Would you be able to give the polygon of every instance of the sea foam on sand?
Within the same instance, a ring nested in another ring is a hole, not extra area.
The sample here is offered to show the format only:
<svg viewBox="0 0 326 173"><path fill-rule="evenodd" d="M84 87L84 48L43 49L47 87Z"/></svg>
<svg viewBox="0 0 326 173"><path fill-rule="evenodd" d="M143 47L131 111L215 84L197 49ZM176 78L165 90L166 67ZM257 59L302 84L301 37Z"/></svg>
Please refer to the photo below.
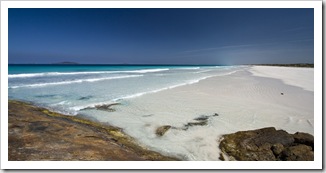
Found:
<svg viewBox="0 0 326 173"><path fill-rule="evenodd" d="M103 122L108 122L113 125L123 128L125 132L135 138L141 143L147 146L151 149L186 160L218 160L220 152L218 145L222 135L239 131L250 130L266 127L274 127L285 130L290 133L303 132L314 134L314 103L313 80L313 69L303 68L274 67L252 66L228 75L209 78L196 83L145 95L127 100L122 106L115 107L117 111L110 114L103 115L97 114L95 118ZM203 115L209 115L208 124L203 126L191 126L186 129L184 125ZM173 127L160 137L155 134L155 130L159 127L165 125L169 125ZM213 116L215 113L219 116Z"/></svg>

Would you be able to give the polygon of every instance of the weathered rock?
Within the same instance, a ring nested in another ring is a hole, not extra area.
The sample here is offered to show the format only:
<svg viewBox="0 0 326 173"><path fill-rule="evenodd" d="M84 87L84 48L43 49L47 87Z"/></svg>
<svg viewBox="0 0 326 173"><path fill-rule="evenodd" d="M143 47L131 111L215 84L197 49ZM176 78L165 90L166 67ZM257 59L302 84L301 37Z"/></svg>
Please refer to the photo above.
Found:
<svg viewBox="0 0 326 173"><path fill-rule="evenodd" d="M300 144L301 145L293 146L289 147L285 149L282 153L282 159L288 161L313 161L314 159L314 152L313 152L311 147L306 145Z"/></svg>
<svg viewBox="0 0 326 173"><path fill-rule="evenodd" d="M282 152L284 150L284 146L282 144L278 143L275 144L271 147L273 148L271 148L275 156L279 156Z"/></svg>
<svg viewBox="0 0 326 173"><path fill-rule="evenodd" d="M85 119L74 116L67 116L53 112L24 103L16 101L9 101L8 108L8 160L13 161L27 161L56 160L60 161L77 160L93 160L97 161L120 160L128 160L132 161L141 160L177 160L177 159L165 156L153 151L151 151L139 145L130 137L122 132L122 129L98 123Z"/></svg>
<svg viewBox="0 0 326 173"><path fill-rule="evenodd" d="M215 112L213 116L218 116L220 115L216 113Z"/></svg>
<svg viewBox="0 0 326 173"><path fill-rule="evenodd" d="M208 116L203 115L203 116L198 117L193 120L201 121L205 121L210 117Z"/></svg>
<svg viewBox="0 0 326 173"><path fill-rule="evenodd" d="M220 153L219 159L223 161L225 161L225 159L222 153Z"/></svg>
<svg viewBox="0 0 326 173"><path fill-rule="evenodd" d="M312 147L312 151L314 148L314 137L311 135L307 133L298 132L293 135L295 142L295 143L304 144L309 146Z"/></svg>
<svg viewBox="0 0 326 173"><path fill-rule="evenodd" d="M307 134L301 133L297 133L294 135L289 134L283 130L277 130L273 127L266 128L255 130L235 132L234 134L224 135L221 141L219 146L222 152L227 155L236 160L245 160L249 161L254 160L308 160L313 159L313 152L312 147L305 144L313 145L313 136Z"/></svg>
<svg viewBox="0 0 326 173"><path fill-rule="evenodd" d="M185 125L185 127L198 126L202 126L207 125L208 122L206 121L200 121L198 122L190 122Z"/></svg>
<svg viewBox="0 0 326 173"><path fill-rule="evenodd" d="M156 129L155 134L158 136L162 136L172 127L169 125L166 125L162 126Z"/></svg>
<svg viewBox="0 0 326 173"><path fill-rule="evenodd" d="M112 108L112 106L119 105L121 104L119 103L112 103L114 104L109 104L97 105L94 107L98 110L106 111L110 112L114 112L116 110Z"/></svg>

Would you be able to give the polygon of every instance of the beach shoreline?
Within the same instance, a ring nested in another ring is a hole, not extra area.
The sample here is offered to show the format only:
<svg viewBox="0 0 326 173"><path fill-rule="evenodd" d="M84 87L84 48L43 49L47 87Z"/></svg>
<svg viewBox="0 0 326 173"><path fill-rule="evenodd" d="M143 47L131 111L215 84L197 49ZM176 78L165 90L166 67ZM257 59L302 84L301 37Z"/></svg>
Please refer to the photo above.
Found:
<svg viewBox="0 0 326 173"><path fill-rule="evenodd" d="M76 116L91 122L97 122L112 125L121 131L121 129L136 142L152 151L183 160L219 160L219 156L221 152L218 146L223 135L233 133L240 131L251 130L268 127L274 127L277 129L284 129L290 133L303 132L314 135L313 87L309 86L309 76L313 70L308 69L309 75L305 75L306 83L295 82L294 79L303 80L295 75L288 75L285 79L280 75L270 75L270 73L261 73L268 71L276 71L276 74L281 74L285 76L294 69L287 67L267 67L257 66L251 67L247 66L226 75L220 75L208 78L192 84L186 85L127 99L118 104L102 106L98 106L99 110L106 107L110 109L95 112L91 109L87 110ZM296 73L302 74L306 68L301 68ZM282 68L283 70L275 70L275 68ZM67 116L74 119L74 116ZM160 132L158 129L164 129ZM152 158L148 160L156 160Z"/></svg>
<svg viewBox="0 0 326 173"><path fill-rule="evenodd" d="M297 86L286 84L282 80L267 76L256 76L251 73L251 66L227 75L213 77L202 80L196 83L133 98L126 103L115 107L116 111L111 113L106 116L102 115L95 115L94 118L102 122L110 122L119 127L124 128L126 132L154 150L164 154L173 153L177 156L189 160L218 160L220 151L218 147L218 142L222 135L233 133L240 131L251 130L268 127L272 127L285 130L290 133L303 132L314 135L314 109L313 92ZM157 128L172 126L162 137L158 137L155 133ZM189 123L192 124L198 122L196 119L207 116L205 117L211 117L207 120L207 124L193 126L189 127ZM260 67L262 71L270 67ZM275 71L282 74L287 75L281 71ZM216 112L219 116L213 116ZM278 67L288 69L288 67ZM301 77L296 80L302 80Z"/></svg>

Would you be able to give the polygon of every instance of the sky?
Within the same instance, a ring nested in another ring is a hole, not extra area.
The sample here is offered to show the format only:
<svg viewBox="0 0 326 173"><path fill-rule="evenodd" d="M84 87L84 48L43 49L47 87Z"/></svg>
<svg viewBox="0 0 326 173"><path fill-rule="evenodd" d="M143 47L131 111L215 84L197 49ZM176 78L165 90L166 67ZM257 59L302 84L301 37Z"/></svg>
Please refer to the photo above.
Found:
<svg viewBox="0 0 326 173"><path fill-rule="evenodd" d="M293 63L314 63L314 10L306 8L259 8L253 9L237 8L173 8L169 9L151 8L144 9L138 8L123 8L119 9L107 8L90 9L67 8L63 9L49 8L42 9L24 8L10 8L8 14L9 64L24 63L40 64L49 63L56 63L66 61L75 62L83 64L167 64L222 65L257 64L276 63L280 64Z"/></svg>

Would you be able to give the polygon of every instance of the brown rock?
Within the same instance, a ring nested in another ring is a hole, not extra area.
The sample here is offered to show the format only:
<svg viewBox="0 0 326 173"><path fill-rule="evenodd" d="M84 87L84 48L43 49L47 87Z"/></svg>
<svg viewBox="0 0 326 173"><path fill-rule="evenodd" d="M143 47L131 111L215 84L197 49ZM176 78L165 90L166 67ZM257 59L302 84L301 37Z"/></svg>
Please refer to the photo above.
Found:
<svg viewBox="0 0 326 173"><path fill-rule="evenodd" d="M198 126L202 126L207 125L207 121L201 121L197 122L190 122L185 125L185 127Z"/></svg>
<svg viewBox="0 0 326 173"><path fill-rule="evenodd" d="M178 160L174 158L165 156L149 150L144 147L140 146L130 137L123 133L121 129L114 127L101 124L84 119L71 116L67 116L53 112L24 103L16 101L9 101L8 110L9 115L8 130L8 161L16 161L20 160L24 161L59 160L57 161L78 160L93 160L97 161L120 160L128 160L132 161L141 160Z"/></svg>
<svg viewBox="0 0 326 173"><path fill-rule="evenodd" d="M311 147L310 146L299 144L301 145L293 146L289 147L282 152L282 156L281 156L284 160L291 161L313 161L314 159L314 152L313 152Z"/></svg>
<svg viewBox="0 0 326 173"><path fill-rule="evenodd" d="M282 152L284 150L284 146L282 144L278 143L275 144L271 147L273 148L271 148L275 156L279 156Z"/></svg>
<svg viewBox="0 0 326 173"><path fill-rule="evenodd" d="M157 136L162 136L172 127L169 125L165 125L163 126L162 126L156 129L156 132L155 132Z"/></svg>
<svg viewBox="0 0 326 173"><path fill-rule="evenodd" d="M277 130L273 127L264 128L256 130L244 131L237 132L233 134L224 135L221 141L219 146L222 152L227 155L236 160L280 160L308 160L313 159L313 152L311 147L306 145L298 146L296 142L300 141L304 143L313 143L313 136L311 141L311 135L308 134L296 133L296 135L292 135L283 130ZM304 154L305 151L308 154Z"/></svg>
<svg viewBox="0 0 326 173"><path fill-rule="evenodd" d="M114 112L116 110L112 108L112 106L119 105L121 104L119 103L114 103L112 104L108 104L98 105L94 107L98 110L99 110L111 112Z"/></svg>
<svg viewBox="0 0 326 173"><path fill-rule="evenodd" d="M295 142L296 143L300 144L304 144L312 147L312 151L314 147L314 137L311 135L307 133L298 132L293 135Z"/></svg>

